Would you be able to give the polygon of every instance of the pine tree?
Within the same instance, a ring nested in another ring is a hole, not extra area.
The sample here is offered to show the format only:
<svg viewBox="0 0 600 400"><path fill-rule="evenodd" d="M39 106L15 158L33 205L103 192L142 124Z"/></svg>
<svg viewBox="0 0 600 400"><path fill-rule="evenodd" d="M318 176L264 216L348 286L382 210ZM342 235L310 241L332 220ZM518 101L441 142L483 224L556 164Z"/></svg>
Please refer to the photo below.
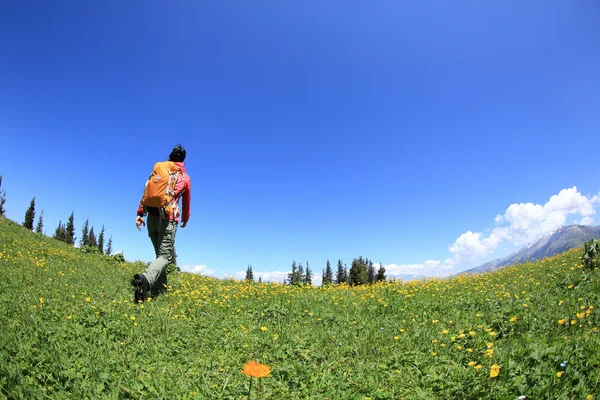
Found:
<svg viewBox="0 0 600 400"><path fill-rule="evenodd" d="M2 175L0 175L0 216L5 216L6 212L6 210L4 207L4 205L6 201L6 191L1 189L2 183Z"/></svg>
<svg viewBox="0 0 600 400"><path fill-rule="evenodd" d="M30 205L25 214L25 219L23 223L24 227L29 230L33 230L35 218L35 196L31 201Z"/></svg>
<svg viewBox="0 0 600 400"><path fill-rule="evenodd" d="M65 241L73 246L75 242L75 237L74 216L74 212L72 212L68 220L67 224L65 228L66 234Z"/></svg>
<svg viewBox="0 0 600 400"><path fill-rule="evenodd" d="M100 252L100 254L104 254L104 235L105 229L103 225L102 228L102 229L98 237L98 241L97 245L98 249Z"/></svg>
<svg viewBox="0 0 600 400"><path fill-rule="evenodd" d="M105 254L107 255L111 255L112 251L112 235L109 239L106 249Z"/></svg>
<svg viewBox="0 0 600 400"><path fill-rule="evenodd" d="M39 233L43 233L43 209L38 219L38 221L36 227L35 232Z"/></svg>
<svg viewBox="0 0 600 400"><path fill-rule="evenodd" d="M293 260L291 273L288 274L288 282L290 285L294 285L296 283L297 269L296 262L294 261Z"/></svg>
<svg viewBox="0 0 600 400"><path fill-rule="evenodd" d="M365 260L361 256L357 259L355 258L352 263L349 274L349 283L352 285L361 285L367 283L368 279L367 268Z"/></svg>
<svg viewBox="0 0 600 400"><path fill-rule="evenodd" d="M298 268L296 280L297 283L301 283L304 282L305 275L304 270L302 263L299 263Z"/></svg>
<svg viewBox="0 0 600 400"><path fill-rule="evenodd" d="M312 272L310 269L308 261L307 261L306 265L306 269L305 276L303 282L310 285L312 284Z"/></svg>
<svg viewBox="0 0 600 400"><path fill-rule="evenodd" d="M327 260L326 268L324 272L323 273L323 284L331 284L333 281L333 274L329 260Z"/></svg>
<svg viewBox="0 0 600 400"><path fill-rule="evenodd" d="M65 228L62 224L62 221L59 221L59 223L57 227L53 236L54 239L61 241L66 241L66 232Z"/></svg>
<svg viewBox="0 0 600 400"><path fill-rule="evenodd" d="M82 236L80 240L80 245L81 247L86 246L88 245L89 237L89 222L88 218L86 218L82 230Z"/></svg>
<svg viewBox="0 0 600 400"><path fill-rule="evenodd" d="M346 264L344 264L343 275L343 282L349 283L349 271Z"/></svg>
<svg viewBox="0 0 600 400"><path fill-rule="evenodd" d="M380 261L379 265L379 269L378 269L376 278L377 282L381 281L385 281L386 279L385 273L386 269L384 268L382 263Z"/></svg>
<svg viewBox="0 0 600 400"><path fill-rule="evenodd" d="M258 282L259 284L262 283L262 276L259 276Z"/></svg>
<svg viewBox="0 0 600 400"><path fill-rule="evenodd" d="M367 276L368 282L369 284L373 284L375 282L376 276L375 269L371 260L368 260L367 267Z"/></svg>
<svg viewBox="0 0 600 400"><path fill-rule="evenodd" d="M246 272L246 276L245 280L248 281L254 281L252 268L251 264L250 266L249 264Z"/></svg>
<svg viewBox="0 0 600 400"><path fill-rule="evenodd" d="M97 247L98 245L97 240L95 235L93 226L92 226L89 232L87 245L90 246Z"/></svg>
<svg viewBox="0 0 600 400"><path fill-rule="evenodd" d="M342 263L341 259L338 259L337 267L336 280L336 284L340 284L346 281L344 278L344 267Z"/></svg>

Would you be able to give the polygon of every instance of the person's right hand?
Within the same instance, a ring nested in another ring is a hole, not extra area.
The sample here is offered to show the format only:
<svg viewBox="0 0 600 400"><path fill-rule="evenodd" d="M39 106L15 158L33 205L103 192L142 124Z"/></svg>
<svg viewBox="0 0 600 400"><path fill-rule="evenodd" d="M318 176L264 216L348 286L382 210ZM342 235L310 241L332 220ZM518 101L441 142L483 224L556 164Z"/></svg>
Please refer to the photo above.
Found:
<svg viewBox="0 0 600 400"><path fill-rule="evenodd" d="M145 222L143 218L144 217L138 216L136 218L136 226L138 230L141 230L141 225L145 224Z"/></svg>

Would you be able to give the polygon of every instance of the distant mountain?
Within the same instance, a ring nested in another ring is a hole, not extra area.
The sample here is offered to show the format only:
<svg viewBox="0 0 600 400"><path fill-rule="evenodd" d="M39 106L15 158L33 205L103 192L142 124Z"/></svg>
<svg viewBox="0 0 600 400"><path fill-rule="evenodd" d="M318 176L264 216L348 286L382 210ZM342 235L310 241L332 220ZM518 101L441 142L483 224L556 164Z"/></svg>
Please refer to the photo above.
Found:
<svg viewBox="0 0 600 400"><path fill-rule="evenodd" d="M588 240L600 238L600 226L595 226L570 225L564 226L539 238L534 242L527 246L506 257L493 260L474 268L465 271L459 274L473 274L493 271L511 265L538 260L561 253L573 248L581 246Z"/></svg>

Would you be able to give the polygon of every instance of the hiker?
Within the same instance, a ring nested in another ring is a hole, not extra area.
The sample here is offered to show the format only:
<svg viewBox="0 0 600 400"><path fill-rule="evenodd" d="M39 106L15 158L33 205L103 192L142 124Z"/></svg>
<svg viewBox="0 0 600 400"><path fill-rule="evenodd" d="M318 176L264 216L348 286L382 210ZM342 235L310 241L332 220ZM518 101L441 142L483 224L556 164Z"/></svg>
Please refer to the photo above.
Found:
<svg viewBox="0 0 600 400"><path fill-rule="evenodd" d="M191 190L191 181L185 170L184 163L186 151L179 143L170 153L168 161L156 163L152 173L147 182L142 199L137 210L136 227L141 231L141 225L145 225L144 216L148 214L147 222L148 234L154 247L156 258L148 267L144 273L134 275L132 283L136 288L134 297L136 302L146 302L149 293L157 294L167 289L167 275L166 271L168 264L174 260L174 245L179 219L181 215L181 228L186 227L190 214ZM179 202L182 197L182 209L180 213Z"/></svg>

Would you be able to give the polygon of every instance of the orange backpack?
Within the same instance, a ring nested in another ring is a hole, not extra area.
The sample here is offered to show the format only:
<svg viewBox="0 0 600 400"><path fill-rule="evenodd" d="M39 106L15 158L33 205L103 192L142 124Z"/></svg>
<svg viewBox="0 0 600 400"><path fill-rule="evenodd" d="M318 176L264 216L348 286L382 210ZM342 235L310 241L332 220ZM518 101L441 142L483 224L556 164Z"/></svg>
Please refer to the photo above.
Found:
<svg viewBox="0 0 600 400"><path fill-rule="evenodd" d="M178 178L181 172L180 168L173 162L169 161L159 162L155 164L151 175L146 183L144 193L141 201L144 208L152 214L160 213L161 217L164 217L164 213L168 214L172 214L173 210L176 205L173 201L175 192L175 186Z"/></svg>

